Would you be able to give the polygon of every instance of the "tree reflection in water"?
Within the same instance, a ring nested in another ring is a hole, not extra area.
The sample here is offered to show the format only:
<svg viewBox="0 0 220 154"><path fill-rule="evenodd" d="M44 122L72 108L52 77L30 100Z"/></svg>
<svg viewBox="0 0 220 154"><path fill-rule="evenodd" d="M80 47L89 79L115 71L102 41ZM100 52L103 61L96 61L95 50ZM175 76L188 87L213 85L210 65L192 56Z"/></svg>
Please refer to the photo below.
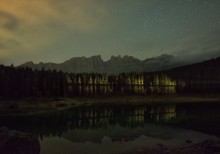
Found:
<svg viewBox="0 0 220 154"><path fill-rule="evenodd" d="M43 113L35 115L24 116L4 117L0 117L0 126L6 126L13 129L25 132L33 133L41 137L41 138L49 136L61 136L68 131L73 130L86 130L105 129L112 128L118 126L131 129L140 127L144 128L146 124L179 124L181 125L184 121L184 126L188 126L188 128L192 129L201 130L205 128L210 129L212 128L207 126L212 122L215 124L220 121L220 114L218 110L219 105L213 104L215 105L210 104L200 104L200 107L196 104L192 105L188 104L171 105L167 104L159 105L160 104L150 105L135 105L104 105L88 106L71 108L66 110ZM220 127L219 125L215 125L216 130ZM194 122L196 125L195 127Z"/></svg>

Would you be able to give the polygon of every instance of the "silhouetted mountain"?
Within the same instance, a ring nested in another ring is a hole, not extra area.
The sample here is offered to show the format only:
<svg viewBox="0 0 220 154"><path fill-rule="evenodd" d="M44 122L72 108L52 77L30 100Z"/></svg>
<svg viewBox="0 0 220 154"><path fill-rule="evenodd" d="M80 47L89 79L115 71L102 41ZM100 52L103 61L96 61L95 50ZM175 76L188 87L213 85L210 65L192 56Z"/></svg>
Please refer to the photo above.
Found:
<svg viewBox="0 0 220 154"><path fill-rule="evenodd" d="M100 55L94 56L88 58L84 57L75 57L68 60L64 62L59 64L51 63L43 63L35 64L32 62L28 62L21 65L18 67L29 67L29 68L41 70L43 67L46 71L47 70L51 69L52 71L54 69L58 71L61 70L65 72L80 73L84 72L89 73L93 72L100 73L111 73L115 74L125 72L149 72L165 70L173 68L177 66L180 66L185 63L178 61L175 57L171 55L164 54L162 55L157 57L149 58L144 60L140 60L131 56L112 56L109 60L104 62L101 57Z"/></svg>
<svg viewBox="0 0 220 154"><path fill-rule="evenodd" d="M72 58L69 60L65 61L65 62L58 65L58 69L59 69L65 72L72 72L76 73L87 72L103 72L104 70L103 60L102 60L100 55L96 56L93 56L89 58L83 57L78 57ZM56 67L55 69L57 69Z"/></svg>

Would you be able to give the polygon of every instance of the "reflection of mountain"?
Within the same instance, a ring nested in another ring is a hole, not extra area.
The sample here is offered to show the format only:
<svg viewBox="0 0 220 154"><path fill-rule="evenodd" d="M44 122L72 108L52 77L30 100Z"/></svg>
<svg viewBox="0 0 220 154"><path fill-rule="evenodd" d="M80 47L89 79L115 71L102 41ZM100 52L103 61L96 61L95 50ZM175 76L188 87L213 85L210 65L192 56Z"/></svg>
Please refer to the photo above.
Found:
<svg viewBox="0 0 220 154"><path fill-rule="evenodd" d="M125 57L117 56L112 56L111 59L105 62L102 60L100 55L96 56L93 56L89 58L83 57L78 57L72 58L64 62L59 64L53 63L43 63L35 64L32 62L28 62L21 65L19 66L22 67L29 67L33 69L37 69L41 70L43 68L46 70L51 69L51 70L55 69L59 71L60 70L67 72L81 73L84 72L91 73L89 72L106 73L111 73L132 72L148 72L164 70L176 67L185 64L185 63L176 60L174 56L170 55L163 54L163 55L157 57L151 58L146 59L142 61L138 59L131 56L123 56Z"/></svg>
<svg viewBox="0 0 220 154"><path fill-rule="evenodd" d="M63 132L67 132L69 130L73 130L102 129L106 129L110 127L113 127L118 125L125 128L133 128L141 126L142 127L145 123L152 122L150 123L165 122L175 118L176 114L175 111L177 107L170 105L163 105L161 106L101 106L87 107L68 109L68 110L52 113L46 113L41 115L30 117L22 117L6 118L2 118L0 124L7 125L14 127L19 130L23 130L23 129L31 131L36 130L37 133L42 136L55 135L61 136ZM18 123L21 125L17 125L17 121L21 121ZM18 128L15 127L22 127Z"/></svg>
<svg viewBox="0 0 220 154"><path fill-rule="evenodd" d="M72 142L82 142L89 141L95 143L110 142L114 141L131 140L143 134L147 134L147 131L145 130L141 127L140 126L136 128L129 128L121 127L120 125L116 125L114 126L108 126L108 128L86 129L76 129L70 130L62 134L62 138L63 137L71 141ZM149 133L148 135L150 135Z"/></svg>
<svg viewBox="0 0 220 154"><path fill-rule="evenodd" d="M90 139L98 142L106 135L112 138L111 139L116 141L122 139L129 140L125 136L129 135L130 130L135 130L133 134L130 135L130 139L132 139L132 135L135 136L139 135L138 131L145 134L150 134L145 132L141 132L139 128L145 127L146 131L150 129L146 124L158 124L162 123L171 124L173 123L177 125L180 121L184 124L179 126L184 127L194 130L197 130L207 132L211 132L219 135L220 124L219 122L220 116L218 104L186 104L170 105L166 104L156 105L132 106L118 105L102 105L83 107L78 107L61 111L44 113L37 115L28 116L0 117L0 126L6 126L12 129L15 129L20 131L33 133L40 136L41 138L49 136L62 136L66 137L70 135L73 140L81 141ZM117 131L121 132L120 138L117 138Z"/></svg>
<svg viewBox="0 0 220 154"><path fill-rule="evenodd" d="M88 154L92 154L103 153L107 154L118 153L122 154L129 153L148 153L152 154L157 153L169 153L171 150L171 153L181 153L184 149L184 153L200 153L204 151L208 153L219 153L219 148L215 148L219 146L219 138L205 134L193 131L167 126L154 125L150 124L146 124L144 128L140 128L140 130L146 130L146 135L144 134L137 136L132 137L128 135L121 138L120 133L125 133L120 131L117 134L121 140L114 141L110 137L106 136L100 138L102 142L94 142L89 138L83 142L74 139L74 131L72 136L66 136L65 138L61 137L48 137L44 138L41 143L42 147L41 154L46 154L50 153L55 154L67 153ZM94 131L95 135L97 130L84 130L85 133L90 131L90 132ZM194 147L191 146L193 145L185 142L189 140L193 142ZM193 150L188 151L188 147ZM129 140L130 137L133 140ZM137 129L133 131L138 131Z"/></svg>
<svg viewBox="0 0 220 154"><path fill-rule="evenodd" d="M148 136L155 136L155 131L152 131L155 129L155 125L145 124L150 122L151 123L168 122L176 117L176 107L173 105L165 105L158 107L159 106L138 107L130 108L132 107L118 109L116 108L105 108L98 110L94 110L94 108L87 108L86 111L79 111L80 118L78 121L79 126L74 127L73 130L69 130L61 136L73 142L83 142L88 141L97 142L101 142L104 136L110 137L112 141L119 141L123 140L128 141L140 136L140 135L144 134ZM160 138L166 138L166 135L161 135ZM141 128L146 127L146 130ZM87 129L81 129L79 128L86 128ZM90 129L95 128L97 129Z"/></svg>
<svg viewBox="0 0 220 154"><path fill-rule="evenodd" d="M169 134L159 131L166 131L166 130L153 124L144 124L143 126L139 126L134 128L131 128L123 127L119 125L112 126L108 126L108 128L86 129L77 129L69 130L66 132L62 134L62 137L72 142L81 143L88 141L88 142L97 143L109 143L113 142L130 141L135 139L142 135L144 135L148 137L153 137L157 138L168 139L170 138Z"/></svg>

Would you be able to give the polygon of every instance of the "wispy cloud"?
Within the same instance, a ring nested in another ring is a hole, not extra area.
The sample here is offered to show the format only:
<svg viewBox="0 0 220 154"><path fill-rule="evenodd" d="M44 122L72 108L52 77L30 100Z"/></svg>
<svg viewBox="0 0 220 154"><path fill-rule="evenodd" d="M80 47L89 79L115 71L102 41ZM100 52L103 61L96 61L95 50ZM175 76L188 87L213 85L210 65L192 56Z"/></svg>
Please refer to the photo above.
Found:
<svg viewBox="0 0 220 154"><path fill-rule="evenodd" d="M13 30L17 28L18 26L18 21L15 16L11 15L11 14L6 12L0 11L0 15L1 21L0 19L1 24L0 22L1 27L6 29L7 30Z"/></svg>
<svg viewBox="0 0 220 154"><path fill-rule="evenodd" d="M206 60L212 58L216 58L214 57L220 56L220 45L219 43L220 39L219 35L218 35L220 31L219 30L215 30L215 31L209 33L205 35L205 33L202 37L198 38L193 38L189 40L183 42L180 46L176 46L171 53L182 59L189 60L187 61L198 60L196 61Z"/></svg>
<svg viewBox="0 0 220 154"><path fill-rule="evenodd" d="M44 46L52 44L55 42L59 42L59 39L62 39L61 32L67 30L71 31L75 31L79 33L89 33L94 31L98 29L100 25L102 20L107 13L106 6L100 2L93 0L73 0L69 1L41 0L1 0L0 9L0 57L5 57L9 56L13 54L24 54L33 52L37 52Z"/></svg>

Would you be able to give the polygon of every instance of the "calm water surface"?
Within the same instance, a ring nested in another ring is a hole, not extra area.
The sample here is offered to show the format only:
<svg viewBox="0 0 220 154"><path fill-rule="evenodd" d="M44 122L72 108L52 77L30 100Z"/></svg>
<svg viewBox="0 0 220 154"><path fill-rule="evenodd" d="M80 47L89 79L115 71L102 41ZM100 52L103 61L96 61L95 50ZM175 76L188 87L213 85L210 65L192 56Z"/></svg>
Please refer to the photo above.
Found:
<svg viewBox="0 0 220 154"><path fill-rule="evenodd" d="M194 104L185 103L181 104L175 105L170 104L156 105L102 105L78 107L73 108L60 111L37 114L37 115L6 117L0 117L0 126L6 126L12 129L35 134L39 137L41 148L41 154L46 154L51 153L55 154L86 153L124 153L134 151L140 151L149 148L156 148L161 145L168 147L180 147L190 145L185 140L189 140L193 143L197 143L207 139L219 140L220 134L220 105L211 103L202 103Z"/></svg>

